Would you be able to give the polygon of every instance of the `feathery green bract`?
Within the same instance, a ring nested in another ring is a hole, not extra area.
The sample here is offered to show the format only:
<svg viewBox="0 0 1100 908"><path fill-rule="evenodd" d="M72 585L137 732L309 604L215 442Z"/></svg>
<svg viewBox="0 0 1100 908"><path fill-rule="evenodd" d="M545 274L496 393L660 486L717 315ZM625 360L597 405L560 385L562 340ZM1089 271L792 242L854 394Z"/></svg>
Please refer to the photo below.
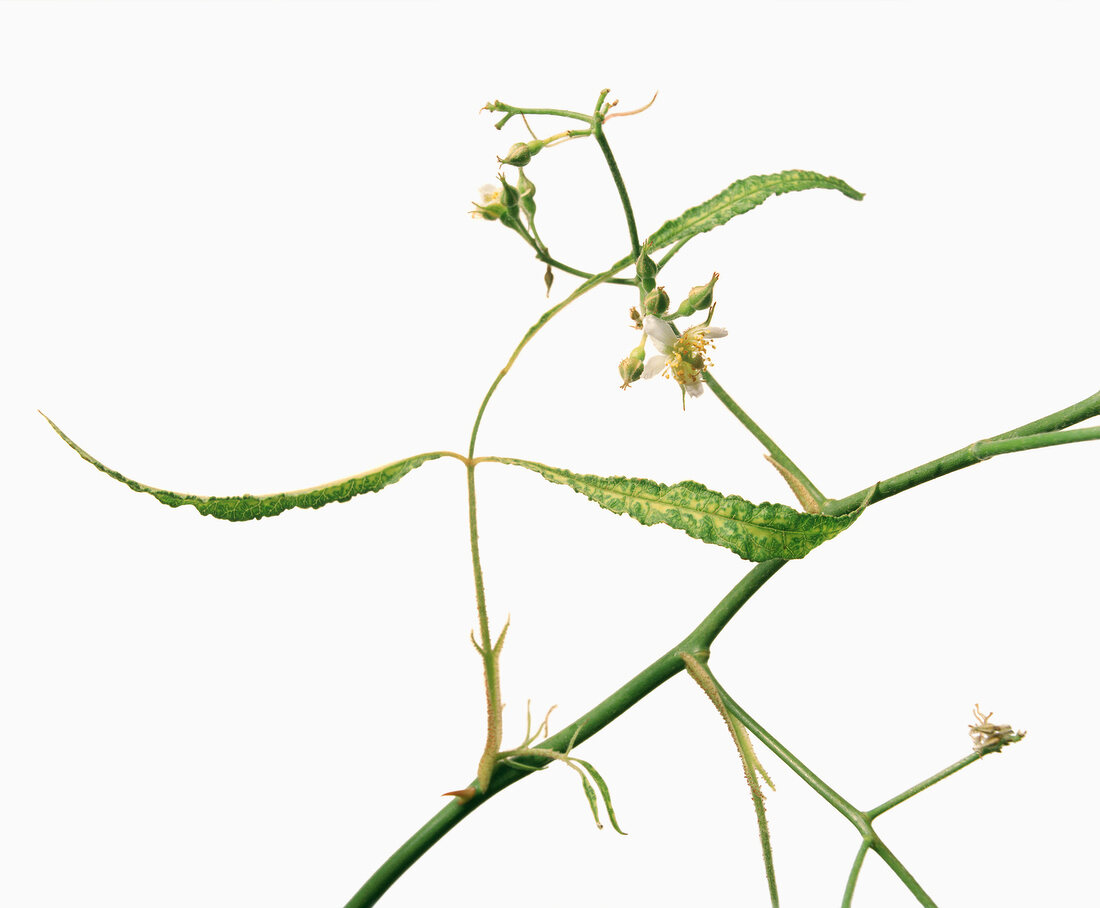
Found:
<svg viewBox="0 0 1100 908"><path fill-rule="evenodd" d="M791 170L774 174L754 176L735 182L712 198L662 225L648 240L651 249L659 249L690 238L724 224L734 216L745 213L761 204L771 196L807 189L822 188L836 189L853 200L860 200L865 196L838 178L807 171Z"/></svg>
<svg viewBox="0 0 1100 908"><path fill-rule="evenodd" d="M106 466L84 451L43 414L58 435L85 460L104 473L125 484L135 491L149 494L172 508L190 504L202 514L230 521L243 521L275 516L291 508L319 508L329 503L346 501L360 494L376 491L399 480L412 470L426 462L444 456L442 452L427 453L389 464L361 474L312 488L260 496L247 495L222 497L178 493L148 486L133 480Z"/></svg>
<svg viewBox="0 0 1100 908"><path fill-rule="evenodd" d="M728 548L747 560L758 562L775 558L800 559L821 543L836 536L854 522L862 509L839 517L803 513L783 504L755 504L737 496L725 496L693 481L685 481L669 486L642 478L610 477L583 475L533 462L508 458L495 458L497 462L520 466L538 473L551 482L566 485L605 508L619 514L627 514L644 525L664 524L684 531L693 538Z"/></svg>

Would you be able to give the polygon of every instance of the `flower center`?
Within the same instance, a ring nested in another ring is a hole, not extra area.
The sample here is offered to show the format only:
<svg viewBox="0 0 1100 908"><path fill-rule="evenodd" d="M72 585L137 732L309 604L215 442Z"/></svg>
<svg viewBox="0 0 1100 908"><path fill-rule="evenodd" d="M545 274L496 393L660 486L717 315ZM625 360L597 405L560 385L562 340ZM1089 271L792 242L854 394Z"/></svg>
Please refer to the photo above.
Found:
<svg viewBox="0 0 1100 908"><path fill-rule="evenodd" d="M698 382L702 372L712 365L708 351L715 343L701 332L690 330L676 340L663 373L667 377L673 377L680 385L689 385Z"/></svg>

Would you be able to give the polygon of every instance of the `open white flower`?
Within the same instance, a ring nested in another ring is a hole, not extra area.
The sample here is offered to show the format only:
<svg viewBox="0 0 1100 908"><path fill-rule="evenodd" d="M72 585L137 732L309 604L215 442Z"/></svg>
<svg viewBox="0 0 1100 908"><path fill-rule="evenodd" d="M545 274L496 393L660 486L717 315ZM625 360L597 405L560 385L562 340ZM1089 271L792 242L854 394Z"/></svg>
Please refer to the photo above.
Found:
<svg viewBox="0 0 1100 908"><path fill-rule="evenodd" d="M502 188L493 184L485 184L479 188L480 202L473 202L476 209L470 212L471 216L488 220L497 220L506 210L501 201Z"/></svg>
<svg viewBox="0 0 1100 908"><path fill-rule="evenodd" d="M702 374L711 363L707 352L714 339L728 336L726 329L702 324L689 328L681 335L677 335L668 322L652 314L643 319L643 331L653 342L659 353L650 357L646 362L641 378L648 379L663 374L676 380L688 396L697 397L703 393Z"/></svg>

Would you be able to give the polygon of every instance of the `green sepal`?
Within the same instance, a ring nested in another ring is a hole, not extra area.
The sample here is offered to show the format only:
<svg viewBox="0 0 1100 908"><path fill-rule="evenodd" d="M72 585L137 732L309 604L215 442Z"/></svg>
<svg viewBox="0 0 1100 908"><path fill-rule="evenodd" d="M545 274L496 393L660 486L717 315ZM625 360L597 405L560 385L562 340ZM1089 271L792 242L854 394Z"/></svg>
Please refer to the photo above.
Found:
<svg viewBox="0 0 1100 908"><path fill-rule="evenodd" d="M838 178L807 171L790 170L774 174L754 176L734 182L724 190L705 202L664 223L648 240L651 249L660 249L720 226L735 216L750 211L771 197L790 192L818 188L836 189L853 200L860 200L865 196Z"/></svg>
<svg viewBox="0 0 1100 908"><path fill-rule="evenodd" d="M231 521L242 521L272 517L292 508L318 508L333 502L342 502L367 492L375 492L399 480L411 471L426 462L446 455L442 452L433 452L394 462L354 476L311 488L262 496L247 495L222 497L216 496L201 496L158 489L133 480L106 466L82 449L55 424L42 414L61 438L85 460L101 471L138 492L149 494L162 503L174 508L186 505L194 506L200 514Z"/></svg>
<svg viewBox="0 0 1100 908"><path fill-rule="evenodd" d="M618 514L626 514L646 526L662 524L681 530L700 541L725 547L747 560L759 562L775 558L800 559L820 544L838 535L857 519L863 509L841 516L803 513L783 504L755 504L735 495L725 496L694 481L683 481L670 486L642 478L607 477L579 474L533 462L508 458L494 458L497 462L519 466L537 472L550 482L566 485L603 507Z"/></svg>
<svg viewBox="0 0 1100 908"><path fill-rule="evenodd" d="M609 820L615 831L622 835L627 835L619 826L612 806L608 787L602 776L598 772L589 762L574 757L575 762L581 765L589 774L599 790L604 802L608 815Z"/></svg>

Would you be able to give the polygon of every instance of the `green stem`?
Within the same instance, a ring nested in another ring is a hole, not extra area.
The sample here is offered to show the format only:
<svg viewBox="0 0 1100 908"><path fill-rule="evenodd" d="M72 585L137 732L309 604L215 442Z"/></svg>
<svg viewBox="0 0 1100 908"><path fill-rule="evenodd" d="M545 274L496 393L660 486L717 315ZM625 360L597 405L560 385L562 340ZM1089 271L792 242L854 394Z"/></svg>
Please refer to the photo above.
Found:
<svg viewBox="0 0 1100 908"><path fill-rule="evenodd" d="M561 302L547 310L531 327L520 341L507 362L490 386L478 410L471 433L468 456L473 458L476 439L483 416L489 401L500 383L507 374L526 345L549 321L577 299L595 287L605 282L632 263L632 259L625 257L605 271L590 278L583 283Z"/></svg>
<svg viewBox="0 0 1100 908"><path fill-rule="evenodd" d="M701 688L721 715L734 741L739 754L756 815L770 897L773 908L778 908L779 902L770 838L764 805L764 798L759 782L760 766L745 728L735 719L725 707L713 681L714 675L703 670L703 661L684 651L681 655L687 673Z"/></svg>
<svg viewBox="0 0 1100 908"><path fill-rule="evenodd" d="M684 669L684 664L679 654L684 651L694 652L708 647L709 643L751 597L785 562L780 559L756 564L686 638L585 714L542 743L544 748L562 752L573 742L574 746L593 736L661 685ZM452 800L396 850L375 872L347 904L346 908L364 908L374 904L410 866L456 825L491 798L516 782L529 776L530 772L503 765L497 767L488 790L464 805ZM545 764L546 758L532 759L532 763Z"/></svg>
<svg viewBox="0 0 1100 908"><path fill-rule="evenodd" d="M483 791L487 789L502 742L502 711L497 651L494 647L489 627L479 546L476 509L475 464L467 463L470 548L473 567L479 634L481 641L479 649L484 667L487 707L487 732L485 748L478 769L479 790Z"/></svg>
<svg viewBox="0 0 1100 908"><path fill-rule="evenodd" d="M850 908L859 874L863 864L866 855L870 847L870 843L865 839L861 843L850 872L842 899L841 908Z"/></svg>
<svg viewBox="0 0 1100 908"><path fill-rule="evenodd" d="M713 685L726 709L760 741L766 746L816 792L854 825L865 838L875 835L866 816L830 787L739 706L722 687L707 664L701 663L709 682Z"/></svg>
<svg viewBox="0 0 1100 908"><path fill-rule="evenodd" d="M740 707L721 686L705 663L703 669L709 676L729 712L790 768L859 830L865 842L884 860L920 903L927 908L935 908L935 904L911 874L900 861L886 846L871 826L870 818L828 786Z"/></svg>
<svg viewBox="0 0 1100 908"><path fill-rule="evenodd" d="M499 101L494 101L486 105L483 109L493 112L505 112L506 116L495 124L495 128L499 130L515 115L531 115L536 116L540 115L553 116L576 119L592 124L594 119L592 116L573 111L557 109L541 108L521 108L506 104Z"/></svg>
<svg viewBox="0 0 1100 908"><path fill-rule="evenodd" d="M633 211L624 182L603 130L602 122L598 118L594 126L593 134L604 156L616 186L626 218L631 243L632 255L635 260L640 256L641 248Z"/></svg>
<svg viewBox="0 0 1100 908"><path fill-rule="evenodd" d="M880 838L876 835L870 843L869 847L877 853L905 885L924 908L936 908L936 904L897 857L890 851Z"/></svg>
<svg viewBox="0 0 1100 908"><path fill-rule="evenodd" d="M958 771L975 762L984 754L980 752L972 752L944 769L865 813L867 818L872 821L882 814Z"/></svg>
<svg viewBox="0 0 1100 908"><path fill-rule="evenodd" d="M587 279L594 279L597 275L573 267L563 263L550 256L547 248L533 237L518 221L514 229L536 252L536 259L552 266L563 272ZM632 279L611 277L607 279L605 283L634 286L636 282Z"/></svg>
<svg viewBox="0 0 1100 908"><path fill-rule="evenodd" d="M775 460L793 475L805 488L819 505L825 501L825 497L802 471L726 392L708 369L704 374L704 380L722 403L764 446Z"/></svg>
<svg viewBox="0 0 1100 908"><path fill-rule="evenodd" d="M677 242L671 248L657 263L658 272L662 270L671 258L679 251L683 248L692 237L688 237Z"/></svg>
<svg viewBox="0 0 1100 908"><path fill-rule="evenodd" d="M949 473L974 465L997 455L1056 445L1100 439L1100 427L1065 431L1055 431L1063 425L1071 425L1100 414L1100 392L1074 406L1043 419L987 440L983 440L897 475L839 500L825 502L823 509L824 513L834 515L847 513L863 504L870 493L869 505ZM1036 434L1021 434L1024 430L1038 428ZM1075 415L1065 416L1074 410Z"/></svg>

